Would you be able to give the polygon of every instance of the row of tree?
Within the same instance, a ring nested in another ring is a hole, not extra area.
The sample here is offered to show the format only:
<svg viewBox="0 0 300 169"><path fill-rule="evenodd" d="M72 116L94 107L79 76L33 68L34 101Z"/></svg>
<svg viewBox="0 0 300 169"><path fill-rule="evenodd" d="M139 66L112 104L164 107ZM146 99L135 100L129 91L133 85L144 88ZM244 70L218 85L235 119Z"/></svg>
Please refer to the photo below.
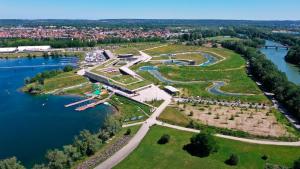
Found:
<svg viewBox="0 0 300 169"><path fill-rule="evenodd" d="M290 63L297 65L299 65L300 67L300 46L295 46L291 48L288 53L285 57L285 60Z"/></svg>
<svg viewBox="0 0 300 169"><path fill-rule="evenodd" d="M54 48L61 48L82 47L94 47L98 44L107 44L126 43L147 42L155 42L164 41L164 38L157 37L139 38L134 38L128 39L124 38L112 37L108 37L106 38L101 40L95 41L97 40L89 40L69 39L52 39L48 38L42 39L35 39L25 38L27 39L21 38L12 38L0 39L0 47L10 47L27 46L48 45L49 45Z"/></svg>
<svg viewBox="0 0 300 169"><path fill-rule="evenodd" d="M233 50L242 55L249 61L250 65L250 71L254 77L262 83L267 91L274 93L277 100L284 105L287 110L292 113L296 118L300 119L300 87L293 83L289 82L285 74L277 69L277 67L260 52L256 48L250 47L246 45L241 41L239 42L223 42L222 45L224 47Z"/></svg>

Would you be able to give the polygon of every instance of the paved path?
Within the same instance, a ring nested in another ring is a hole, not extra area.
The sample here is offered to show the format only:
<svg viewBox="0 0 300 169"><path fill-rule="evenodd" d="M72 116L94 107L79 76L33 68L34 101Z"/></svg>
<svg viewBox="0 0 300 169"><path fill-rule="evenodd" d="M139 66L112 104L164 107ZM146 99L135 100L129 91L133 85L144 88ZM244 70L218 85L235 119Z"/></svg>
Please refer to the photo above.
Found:
<svg viewBox="0 0 300 169"><path fill-rule="evenodd" d="M143 124L142 122L142 126L136 134L129 142L128 144L121 149L108 159L102 163L98 165L95 169L110 169L117 165L119 163L124 159L138 146L149 130L149 129L152 125L156 124L156 119L170 103L171 101L171 96L165 100L155 111Z"/></svg>
<svg viewBox="0 0 300 169"><path fill-rule="evenodd" d="M238 141L255 144L269 145L286 146L300 146L300 141L296 142L283 142L279 141L261 140L252 139L242 138L236 137L219 134L216 134L215 136L227 139ZM160 121L156 121L156 124L162 126L179 130L184 131L198 133L200 133L200 130L199 130L188 128L183 127L175 125L168 124Z"/></svg>

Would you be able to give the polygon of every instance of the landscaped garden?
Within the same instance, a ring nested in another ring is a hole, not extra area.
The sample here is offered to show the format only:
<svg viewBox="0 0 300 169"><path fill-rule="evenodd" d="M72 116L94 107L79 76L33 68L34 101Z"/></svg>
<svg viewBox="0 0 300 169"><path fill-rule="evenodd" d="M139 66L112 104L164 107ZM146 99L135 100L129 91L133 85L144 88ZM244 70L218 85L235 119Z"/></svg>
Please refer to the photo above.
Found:
<svg viewBox="0 0 300 169"><path fill-rule="evenodd" d="M121 169L125 168L130 169L138 169L142 168L147 169L166 169L164 168L180 169L184 168L197 169L243 168L248 169L256 169L263 168L267 165L279 165L287 167L292 167L294 160L298 159L300 155L300 148L296 147L280 146L262 145L252 144L229 140L215 137L214 139L218 147L217 151L212 153L205 157L192 156L188 151L184 150L184 147L190 143L190 138L196 134L157 126L153 126L138 148L123 161L114 168ZM226 164L230 158L232 154L238 157L238 163L233 166L229 164ZM161 137L166 134L170 136L168 143L164 144L157 144Z"/></svg>

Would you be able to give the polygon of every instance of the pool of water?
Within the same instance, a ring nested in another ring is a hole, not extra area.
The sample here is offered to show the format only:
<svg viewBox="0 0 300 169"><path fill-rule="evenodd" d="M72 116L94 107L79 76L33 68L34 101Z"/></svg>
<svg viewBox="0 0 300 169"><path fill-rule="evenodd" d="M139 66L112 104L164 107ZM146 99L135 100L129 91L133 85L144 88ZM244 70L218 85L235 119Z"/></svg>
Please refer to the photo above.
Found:
<svg viewBox="0 0 300 169"><path fill-rule="evenodd" d="M278 68L280 71L284 72L287 76L288 80L294 83L299 85L300 83L300 68L292 64L287 63L284 58L286 55L288 51L283 49L277 49L271 48L265 49L267 48L261 48L260 51L264 54L265 54L267 58L273 62ZM282 46L282 44L267 40L266 43L266 45L275 46Z"/></svg>
<svg viewBox="0 0 300 169"><path fill-rule="evenodd" d="M19 90L24 84L24 79L35 75L46 70L52 70L64 67L66 65L76 65L78 59L74 58L60 58L52 59L38 58L32 59L25 58L21 59L0 59L0 135L0 159L16 156L20 160L29 168L34 163L44 162L44 156L47 150L53 148L61 148L61 146L72 142L74 136L84 129L95 131L102 125L106 115L112 112L111 107L106 105L101 105L93 109L81 112L74 111L74 107L64 108L64 105L81 99L80 97L70 96L52 96L48 95L42 96L33 96L23 93Z"/></svg>
<svg viewBox="0 0 300 169"><path fill-rule="evenodd" d="M204 67L207 66L211 65L217 62L218 60L216 57L210 54L206 53L202 53L202 54L207 60L207 61L199 65L200 66Z"/></svg>

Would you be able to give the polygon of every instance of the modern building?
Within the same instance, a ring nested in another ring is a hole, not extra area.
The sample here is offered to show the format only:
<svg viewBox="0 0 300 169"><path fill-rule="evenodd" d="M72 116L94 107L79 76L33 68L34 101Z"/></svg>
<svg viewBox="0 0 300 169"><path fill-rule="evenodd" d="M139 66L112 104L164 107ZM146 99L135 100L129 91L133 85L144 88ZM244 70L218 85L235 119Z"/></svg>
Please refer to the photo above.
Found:
<svg viewBox="0 0 300 169"><path fill-rule="evenodd" d="M164 89L166 92L172 95L175 95L179 93L179 90L172 86L165 86Z"/></svg>
<svg viewBox="0 0 300 169"><path fill-rule="evenodd" d="M17 48L15 47L9 47L7 48L0 48L0 53L12 53L17 51Z"/></svg>
<svg viewBox="0 0 300 169"><path fill-rule="evenodd" d="M104 53L104 55L107 59L111 59L115 58L115 55L109 50L104 50L103 55Z"/></svg>
<svg viewBox="0 0 300 169"><path fill-rule="evenodd" d="M17 48L18 52L34 52L45 51L49 51L51 48L51 46L20 46Z"/></svg>

